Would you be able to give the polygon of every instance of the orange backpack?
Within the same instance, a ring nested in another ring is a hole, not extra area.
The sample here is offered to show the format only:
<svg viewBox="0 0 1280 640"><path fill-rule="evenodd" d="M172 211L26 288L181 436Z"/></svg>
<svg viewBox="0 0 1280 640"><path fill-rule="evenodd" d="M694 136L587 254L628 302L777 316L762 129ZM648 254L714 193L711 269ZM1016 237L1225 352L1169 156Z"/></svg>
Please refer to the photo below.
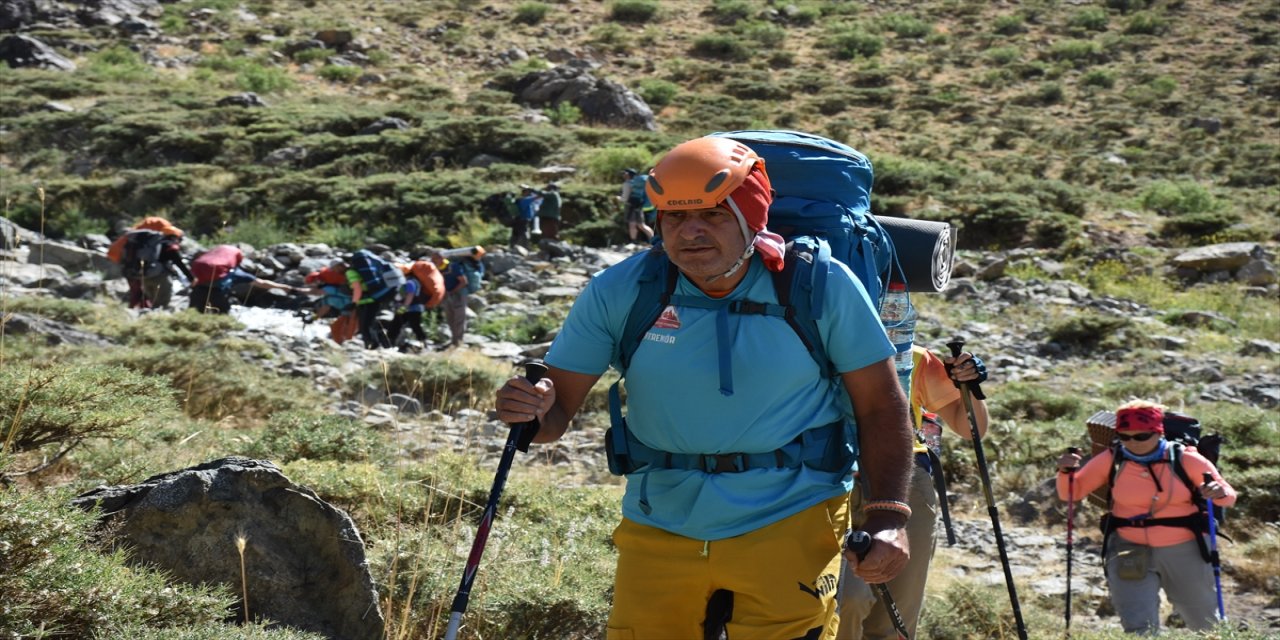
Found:
<svg viewBox="0 0 1280 640"><path fill-rule="evenodd" d="M440 304L446 293L442 275L437 267L430 260L420 259L412 263L399 265L401 270L406 276L411 275L421 284L421 291L417 299L422 301L426 308L434 308Z"/></svg>

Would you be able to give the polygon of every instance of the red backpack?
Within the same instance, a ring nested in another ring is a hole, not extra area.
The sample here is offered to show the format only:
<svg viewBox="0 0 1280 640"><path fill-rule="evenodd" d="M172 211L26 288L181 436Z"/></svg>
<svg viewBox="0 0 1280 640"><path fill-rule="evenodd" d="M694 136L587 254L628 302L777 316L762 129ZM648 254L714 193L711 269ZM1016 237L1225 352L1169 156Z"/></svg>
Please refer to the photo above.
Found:
<svg viewBox="0 0 1280 640"><path fill-rule="evenodd" d="M228 275L232 270L240 265L243 259L243 254L240 249L230 245L221 245L206 252L193 260L191 264L191 270L194 280L193 285L214 283Z"/></svg>

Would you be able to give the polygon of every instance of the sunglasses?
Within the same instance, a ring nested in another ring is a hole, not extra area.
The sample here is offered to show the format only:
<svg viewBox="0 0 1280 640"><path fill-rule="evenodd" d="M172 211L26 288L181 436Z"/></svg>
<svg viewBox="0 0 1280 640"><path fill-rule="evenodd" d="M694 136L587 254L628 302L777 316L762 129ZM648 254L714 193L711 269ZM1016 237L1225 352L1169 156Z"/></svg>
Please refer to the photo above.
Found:
<svg viewBox="0 0 1280 640"><path fill-rule="evenodd" d="M1153 432L1141 432L1143 433L1131 434L1121 434L1117 433L1116 437L1122 441L1133 441L1144 442L1156 436L1157 434Z"/></svg>

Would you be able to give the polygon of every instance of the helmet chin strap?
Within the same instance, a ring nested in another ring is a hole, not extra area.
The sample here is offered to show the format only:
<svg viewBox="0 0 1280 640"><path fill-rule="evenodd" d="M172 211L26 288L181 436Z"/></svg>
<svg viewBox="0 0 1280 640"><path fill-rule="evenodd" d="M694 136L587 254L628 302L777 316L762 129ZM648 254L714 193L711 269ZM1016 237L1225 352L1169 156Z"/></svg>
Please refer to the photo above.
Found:
<svg viewBox="0 0 1280 640"><path fill-rule="evenodd" d="M746 223L745 218L732 196L728 196L724 201L735 215L744 238L746 245L742 254L729 270L722 274L707 279L707 282L712 282L719 279L733 276L750 258L755 253L754 236L750 231Z"/></svg>

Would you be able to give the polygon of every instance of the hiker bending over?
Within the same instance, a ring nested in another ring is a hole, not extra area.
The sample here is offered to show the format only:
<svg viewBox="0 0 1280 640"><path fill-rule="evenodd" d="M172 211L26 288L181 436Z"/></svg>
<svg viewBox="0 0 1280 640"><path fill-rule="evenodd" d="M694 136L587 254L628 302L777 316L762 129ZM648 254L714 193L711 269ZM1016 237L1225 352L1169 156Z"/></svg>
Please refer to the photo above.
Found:
<svg viewBox="0 0 1280 640"><path fill-rule="evenodd" d="M1063 454L1058 461L1057 492L1062 500L1068 499L1069 475L1074 473L1074 499L1079 500L1110 482L1109 512L1104 516L1103 550L1105 574L1112 602L1125 632L1151 634L1158 633L1161 588L1189 629L1202 631L1214 625L1216 616L1215 579L1210 561L1205 497L1213 500L1214 506L1232 506L1238 498L1235 490L1222 479L1214 465L1199 453L1164 439L1163 406L1136 400L1117 408L1115 433L1119 444L1095 456L1080 468L1081 457L1073 453ZM1203 482L1205 472L1212 474L1212 482ZM1175 461L1186 473L1176 473Z"/></svg>
<svg viewBox="0 0 1280 640"><path fill-rule="evenodd" d="M240 268L244 256L239 248L229 245L220 245L197 256L192 262L191 269L193 276L189 298L190 308L204 312L226 314L230 312L232 287L239 284L249 284L254 287L279 290L299 294L306 293L306 289L258 278Z"/></svg>
<svg viewBox="0 0 1280 640"><path fill-rule="evenodd" d="M987 378L987 370L981 359L966 351L957 357L946 356L940 359L927 349L916 345L913 350L910 403L913 421L917 432L913 450L915 463L908 502L912 513L908 521L907 530L910 542L910 558L905 568L887 584L910 636L914 638L922 609L929 568L936 545L936 526L940 500L931 473L940 473L940 458L930 456L925 427L938 428L936 422L927 426L925 421L940 418L954 433L968 440L972 437L966 412L957 383L983 383ZM875 593L866 582L855 576L846 568L841 577L839 640L878 639L897 639L898 634L883 603L878 603ZM971 395L979 435L984 437L988 424L988 414L985 401ZM851 495L851 509L855 529L861 522L861 505L866 501L859 486ZM930 443L938 454L938 443Z"/></svg>
<svg viewBox="0 0 1280 640"><path fill-rule="evenodd" d="M611 471L627 475L621 522L612 535L618 554L613 606L608 623L609 637L702 638L704 629L724 628L729 637L834 638L837 623L835 593L855 462L851 445L862 431L860 479L870 487L864 528L875 541L855 572L875 583L892 579L907 562L906 505L910 465L910 428L906 402L890 358L894 353L862 284L842 263L832 261L821 315L814 314L836 374L826 375L782 316L731 310L778 304L771 274L785 267L783 238L765 229L772 192L763 161L748 147L726 138L706 137L676 145L650 173L649 196L659 208L658 227L665 249L640 253L596 275L576 301L546 357L550 372L536 385L516 376L496 392L497 416L507 423L541 420L534 442L551 442L562 436L595 382L612 365L626 372L628 418L615 424L609 450ZM674 288L669 306L650 305L653 322L632 345L622 341L631 307L644 290L639 277L653 268Z"/></svg>

